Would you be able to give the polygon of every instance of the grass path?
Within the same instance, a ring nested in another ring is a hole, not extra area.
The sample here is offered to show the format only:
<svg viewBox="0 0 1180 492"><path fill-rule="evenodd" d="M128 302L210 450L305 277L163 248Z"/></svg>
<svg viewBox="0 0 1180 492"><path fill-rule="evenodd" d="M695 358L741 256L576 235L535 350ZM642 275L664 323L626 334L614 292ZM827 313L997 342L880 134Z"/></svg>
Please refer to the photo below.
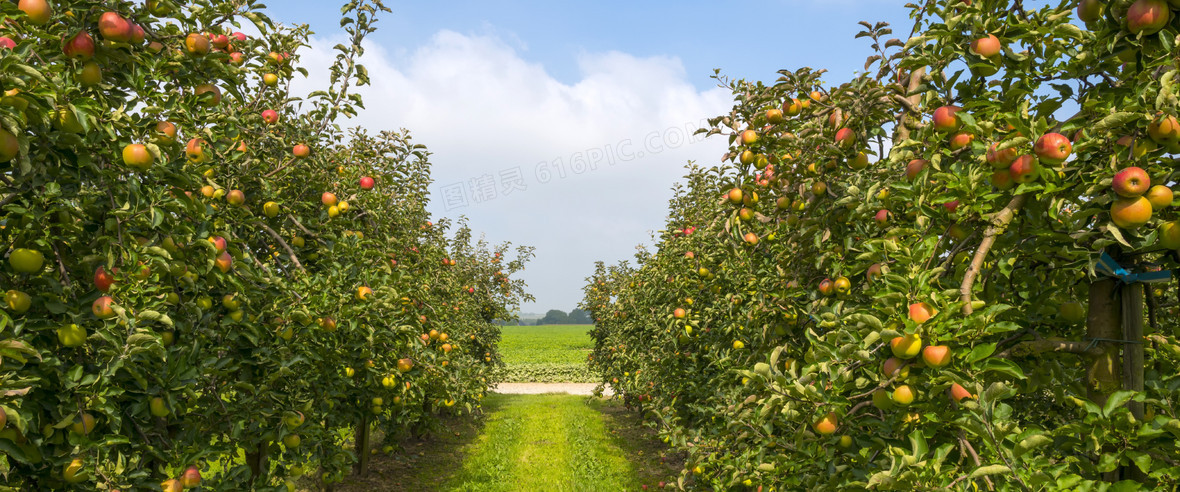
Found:
<svg viewBox="0 0 1180 492"><path fill-rule="evenodd" d="M426 442L402 443L407 452L375 459L369 477L351 479L341 491L365 490L384 491L391 490L489 492L532 490L557 491L613 491L640 490L643 483L652 488L661 480L675 475L680 463L661 458L662 447L647 430L639 426L635 417L615 402L562 394L520 395L491 394L484 402L485 416L482 422L450 428L451 433Z"/></svg>

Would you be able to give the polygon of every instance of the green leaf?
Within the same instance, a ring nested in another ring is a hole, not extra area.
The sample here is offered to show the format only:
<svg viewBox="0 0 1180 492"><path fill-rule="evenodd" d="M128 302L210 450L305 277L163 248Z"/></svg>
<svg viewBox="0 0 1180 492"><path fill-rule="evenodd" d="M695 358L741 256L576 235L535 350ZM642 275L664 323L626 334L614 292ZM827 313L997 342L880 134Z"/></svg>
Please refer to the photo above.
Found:
<svg viewBox="0 0 1180 492"><path fill-rule="evenodd" d="M970 474L970 478L976 478L984 476L1008 473L1012 470L1008 466L1002 465L989 465L987 466L982 466L976 469Z"/></svg>
<svg viewBox="0 0 1180 492"><path fill-rule="evenodd" d="M991 356L996 350L996 343L988 343L975 346L967 356L967 363L971 364Z"/></svg>

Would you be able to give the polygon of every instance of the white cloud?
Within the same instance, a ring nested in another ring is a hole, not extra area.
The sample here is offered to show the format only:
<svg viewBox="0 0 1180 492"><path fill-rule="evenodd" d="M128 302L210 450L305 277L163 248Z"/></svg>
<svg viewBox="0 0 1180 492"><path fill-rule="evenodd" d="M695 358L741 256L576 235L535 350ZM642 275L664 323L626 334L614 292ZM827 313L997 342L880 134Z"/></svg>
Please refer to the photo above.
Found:
<svg viewBox="0 0 1180 492"><path fill-rule="evenodd" d="M577 54L581 78L568 85L549 75L543 65L524 58L520 40L505 41L497 35L468 35L442 30L424 45L404 52L369 45L363 60L374 85L360 89L368 109L346 125L360 125L372 130L406 128L433 153L432 212L447 216L468 215L474 230L485 232L490 240L537 246L537 256L523 276L539 301L524 310L571 309L581 296L582 278L591 273L594 260L613 262L633 256L635 244L650 241L650 231L663 226L671 186L683 175L686 161L716 162L726 145L721 137L694 144L685 141L705 118L728 112L732 96L721 88L699 91L689 82L681 61L673 57L638 57L618 52ZM527 189L478 203L448 210L441 193L442 187L470 184L470 179L519 168ZM327 86L327 68L335 57L330 48L343 39L315 38L300 60L312 75L293 84L296 95ZM579 157L596 161L596 169L572 168ZM552 175L546 184L541 182L546 170Z"/></svg>

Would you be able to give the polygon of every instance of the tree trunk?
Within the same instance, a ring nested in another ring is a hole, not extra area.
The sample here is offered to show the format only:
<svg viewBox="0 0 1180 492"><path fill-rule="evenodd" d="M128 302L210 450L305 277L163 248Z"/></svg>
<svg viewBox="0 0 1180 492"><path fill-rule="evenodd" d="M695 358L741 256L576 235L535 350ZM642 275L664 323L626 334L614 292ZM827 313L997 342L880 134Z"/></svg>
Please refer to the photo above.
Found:
<svg viewBox="0 0 1180 492"><path fill-rule="evenodd" d="M370 454L369 450L370 446L370 423L368 415L362 417L360 423L356 426L354 451L356 452L358 459L355 469L356 475L363 476L367 474L369 460Z"/></svg>
<svg viewBox="0 0 1180 492"><path fill-rule="evenodd" d="M252 477L252 481L257 483L259 478L269 475L269 468L267 450L268 446L266 442L258 443L256 452L246 452L246 461L251 470Z"/></svg>

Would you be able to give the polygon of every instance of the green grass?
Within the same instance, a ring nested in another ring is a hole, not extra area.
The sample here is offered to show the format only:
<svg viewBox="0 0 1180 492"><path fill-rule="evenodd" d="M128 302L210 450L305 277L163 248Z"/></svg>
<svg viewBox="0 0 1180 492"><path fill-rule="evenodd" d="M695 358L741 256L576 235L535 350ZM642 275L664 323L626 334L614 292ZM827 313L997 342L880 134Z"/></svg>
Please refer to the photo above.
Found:
<svg viewBox="0 0 1180 492"><path fill-rule="evenodd" d="M503 359L508 367L505 382L595 382L594 378L587 367L587 356L593 348L593 341L588 334L593 325L544 325L540 326L503 326L500 347Z"/></svg>
<svg viewBox="0 0 1180 492"><path fill-rule="evenodd" d="M462 468L447 480L442 490L469 492L490 492L530 490L559 491L604 491L637 490L643 479L631 459L637 453L621 437L608 431L608 418L602 411L607 402L570 395L493 395L488 396L485 408L490 412L481 434L462 450L464 457Z"/></svg>

